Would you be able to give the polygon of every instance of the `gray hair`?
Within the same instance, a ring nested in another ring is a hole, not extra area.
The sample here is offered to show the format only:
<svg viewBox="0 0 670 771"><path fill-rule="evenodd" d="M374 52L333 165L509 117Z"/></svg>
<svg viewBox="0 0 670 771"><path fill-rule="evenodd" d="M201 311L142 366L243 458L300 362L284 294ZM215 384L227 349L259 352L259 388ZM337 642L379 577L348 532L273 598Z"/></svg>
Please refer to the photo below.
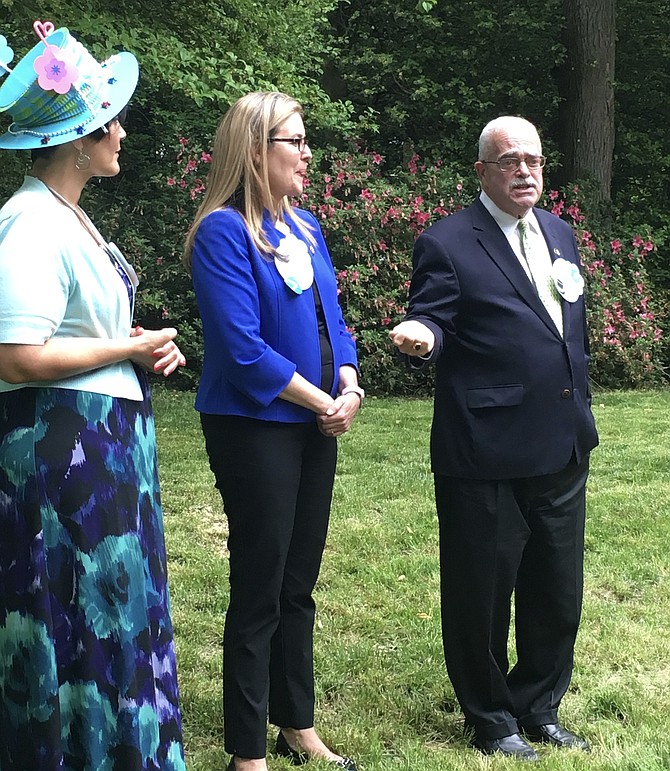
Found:
<svg viewBox="0 0 670 771"><path fill-rule="evenodd" d="M529 121L524 118L517 116L500 116L487 123L480 135L478 149L478 160L484 160L489 153L493 144L496 134L502 131L515 131L521 133L534 133L540 143L539 135L535 126Z"/></svg>

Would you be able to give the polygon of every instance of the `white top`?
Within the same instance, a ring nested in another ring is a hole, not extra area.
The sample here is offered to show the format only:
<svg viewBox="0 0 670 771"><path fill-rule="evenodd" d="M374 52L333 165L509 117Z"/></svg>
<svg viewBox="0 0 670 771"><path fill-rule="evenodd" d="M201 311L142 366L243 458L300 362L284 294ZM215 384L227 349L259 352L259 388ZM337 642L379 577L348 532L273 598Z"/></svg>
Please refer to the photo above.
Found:
<svg viewBox="0 0 670 771"><path fill-rule="evenodd" d="M82 337L116 339L130 336L132 313L126 286L105 250L98 245L81 225L75 213L61 203L39 179L26 177L22 186L0 210L0 343L43 345L51 337ZM94 392L138 401L142 400L142 392L131 362L128 360L56 381L41 381L14 385L0 380L0 393L25 387L55 387ZM134 275L130 266L121 264L129 276Z"/></svg>

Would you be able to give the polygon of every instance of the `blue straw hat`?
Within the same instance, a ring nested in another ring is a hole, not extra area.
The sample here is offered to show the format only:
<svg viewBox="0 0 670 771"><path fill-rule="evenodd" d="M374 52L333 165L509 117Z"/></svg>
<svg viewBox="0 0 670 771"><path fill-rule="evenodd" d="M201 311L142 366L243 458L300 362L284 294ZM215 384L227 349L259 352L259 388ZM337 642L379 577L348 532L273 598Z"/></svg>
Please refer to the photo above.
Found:
<svg viewBox="0 0 670 771"><path fill-rule="evenodd" d="M91 133L117 116L128 103L137 85L139 70L137 61L133 54L126 52L116 54L99 64L84 47L64 27L55 31L52 22L35 21L33 27L40 40L12 71L9 65L14 55L4 36L0 36L0 77L9 72L7 79L0 88L0 112L9 112L13 121L6 132L0 136L0 148L27 149L60 145Z"/></svg>

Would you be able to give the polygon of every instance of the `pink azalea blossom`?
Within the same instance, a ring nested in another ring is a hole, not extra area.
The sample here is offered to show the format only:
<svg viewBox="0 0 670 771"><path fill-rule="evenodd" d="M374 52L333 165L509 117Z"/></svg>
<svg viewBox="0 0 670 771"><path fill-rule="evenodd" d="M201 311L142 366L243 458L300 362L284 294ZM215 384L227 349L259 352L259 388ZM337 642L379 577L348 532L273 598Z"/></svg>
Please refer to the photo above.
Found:
<svg viewBox="0 0 670 771"><path fill-rule="evenodd" d="M421 227L430 219L431 215L427 212L421 212L417 211L415 214L414 219L417 225Z"/></svg>
<svg viewBox="0 0 670 771"><path fill-rule="evenodd" d="M59 94L66 94L79 77L79 70L72 60L69 52L61 50L55 46L45 45L45 53L35 59L34 69L38 76L38 85L46 91L52 90Z"/></svg>

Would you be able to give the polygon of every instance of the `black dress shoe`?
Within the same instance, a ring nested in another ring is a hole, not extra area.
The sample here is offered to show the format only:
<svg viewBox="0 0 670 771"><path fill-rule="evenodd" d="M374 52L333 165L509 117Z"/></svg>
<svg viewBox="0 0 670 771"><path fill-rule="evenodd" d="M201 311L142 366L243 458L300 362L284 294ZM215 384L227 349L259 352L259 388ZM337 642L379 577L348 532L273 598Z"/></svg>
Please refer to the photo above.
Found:
<svg viewBox="0 0 670 771"><path fill-rule="evenodd" d="M542 742L556 746L579 749L586 752L590 752L590 748L587 741L571 732L559 723L551 723L537 726L525 727L522 729L526 737L533 741Z"/></svg>
<svg viewBox="0 0 670 771"><path fill-rule="evenodd" d="M299 766L303 765L309 761L309 754L295 750L288 743L282 731L279 731L276 743L276 753L280 756L289 758L293 765ZM330 761L331 765L337 768L341 768L345 771L358 771L353 760L347 757L342 757L340 760Z"/></svg>
<svg viewBox="0 0 670 771"><path fill-rule="evenodd" d="M507 736L494 739L486 739L476 736L473 741L473 746L485 754L501 754L505 756L512 757L520 760L535 761L539 760L539 757L535 751L518 732Z"/></svg>

